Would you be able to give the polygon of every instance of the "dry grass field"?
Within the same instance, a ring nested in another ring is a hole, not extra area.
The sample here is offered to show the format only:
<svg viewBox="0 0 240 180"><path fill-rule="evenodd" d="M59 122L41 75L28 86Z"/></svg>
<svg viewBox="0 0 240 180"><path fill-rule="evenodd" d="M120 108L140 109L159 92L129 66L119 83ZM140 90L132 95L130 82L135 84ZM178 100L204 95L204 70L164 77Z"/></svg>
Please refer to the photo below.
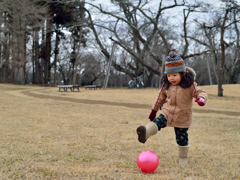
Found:
<svg viewBox="0 0 240 180"><path fill-rule="evenodd" d="M0 83L0 179L55 179L59 180L86 179L136 179L177 180L181 179L192 180L220 180L240 179L240 85L224 85L224 97L217 97L217 86L202 86L210 96L205 107L200 107L194 103L193 123L189 131L190 148L189 153L189 165L181 166L177 163L178 157L177 145L173 128L167 127L151 138L144 144L139 143L137 139L136 128L149 122L148 116L159 89L150 88L133 90L127 89L87 90L81 87L80 92L59 92L57 87L19 86ZM139 153L144 150L152 150L159 156L159 166L154 173L144 174L137 167L136 160Z"/></svg>

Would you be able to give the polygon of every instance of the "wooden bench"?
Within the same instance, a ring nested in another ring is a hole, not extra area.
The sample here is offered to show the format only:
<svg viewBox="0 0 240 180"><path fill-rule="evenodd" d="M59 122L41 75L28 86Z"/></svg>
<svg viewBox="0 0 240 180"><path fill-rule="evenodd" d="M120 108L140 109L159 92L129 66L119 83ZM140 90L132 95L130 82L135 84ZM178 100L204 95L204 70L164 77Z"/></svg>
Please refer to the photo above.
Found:
<svg viewBox="0 0 240 180"><path fill-rule="evenodd" d="M85 85L85 87L84 85L85 89L95 89L96 91L97 88L101 89L101 86L93 85Z"/></svg>
<svg viewBox="0 0 240 180"><path fill-rule="evenodd" d="M78 89L79 92L79 89L80 85L58 85L57 87L59 88L59 92L62 88L66 93L67 89L71 89L69 90L74 91L74 89Z"/></svg>

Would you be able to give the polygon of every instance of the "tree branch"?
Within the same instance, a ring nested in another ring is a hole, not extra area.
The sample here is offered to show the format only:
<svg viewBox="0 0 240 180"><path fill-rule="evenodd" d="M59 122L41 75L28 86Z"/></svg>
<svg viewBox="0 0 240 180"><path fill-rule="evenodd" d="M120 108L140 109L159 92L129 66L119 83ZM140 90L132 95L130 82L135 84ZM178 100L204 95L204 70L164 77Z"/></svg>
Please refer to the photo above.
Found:
<svg viewBox="0 0 240 180"><path fill-rule="evenodd" d="M128 52L135 58L136 58L139 63L146 67L150 70L156 74L160 76L160 72L159 71L154 69L143 62L142 59L139 58L136 53L135 53L131 50L127 48L117 41L115 40L111 37L110 38L111 40L120 46Z"/></svg>

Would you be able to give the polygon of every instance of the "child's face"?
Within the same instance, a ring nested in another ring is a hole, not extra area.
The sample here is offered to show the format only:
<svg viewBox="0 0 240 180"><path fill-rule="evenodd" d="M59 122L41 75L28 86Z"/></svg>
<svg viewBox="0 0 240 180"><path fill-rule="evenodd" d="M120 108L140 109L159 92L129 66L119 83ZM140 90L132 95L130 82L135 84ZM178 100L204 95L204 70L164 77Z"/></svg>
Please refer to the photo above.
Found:
<svg viewBox="0 0 240 180"><path fill-rule="evenodd" d="M181 77L180 73L175 73L171 74L167 74L168 81L173 85L177 85L180 84L181 80L182 77Z"/></svg>

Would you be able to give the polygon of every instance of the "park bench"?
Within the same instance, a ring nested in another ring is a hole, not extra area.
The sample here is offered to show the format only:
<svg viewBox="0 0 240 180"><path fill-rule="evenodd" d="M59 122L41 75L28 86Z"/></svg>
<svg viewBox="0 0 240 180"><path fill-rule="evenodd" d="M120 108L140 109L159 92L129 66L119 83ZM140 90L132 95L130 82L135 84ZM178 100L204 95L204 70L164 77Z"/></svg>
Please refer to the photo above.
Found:
<svg viewBox="0 0 240 180"><path fill-rule="evenodd" d="M62 88L66 93L67 89L71 89L69 90L74 91L74 89L78 89L79 92L79 89L80 85L58 85L57 87L59 88L59 92Z"/></svg>
<svg viewBox="0 0 240 180"><path fill-rule="evenodd" d="M101 86L95 85L85 85L85 87L84 85L85 89L95 89L96 91L97 88L101 89Z"/></svg>

